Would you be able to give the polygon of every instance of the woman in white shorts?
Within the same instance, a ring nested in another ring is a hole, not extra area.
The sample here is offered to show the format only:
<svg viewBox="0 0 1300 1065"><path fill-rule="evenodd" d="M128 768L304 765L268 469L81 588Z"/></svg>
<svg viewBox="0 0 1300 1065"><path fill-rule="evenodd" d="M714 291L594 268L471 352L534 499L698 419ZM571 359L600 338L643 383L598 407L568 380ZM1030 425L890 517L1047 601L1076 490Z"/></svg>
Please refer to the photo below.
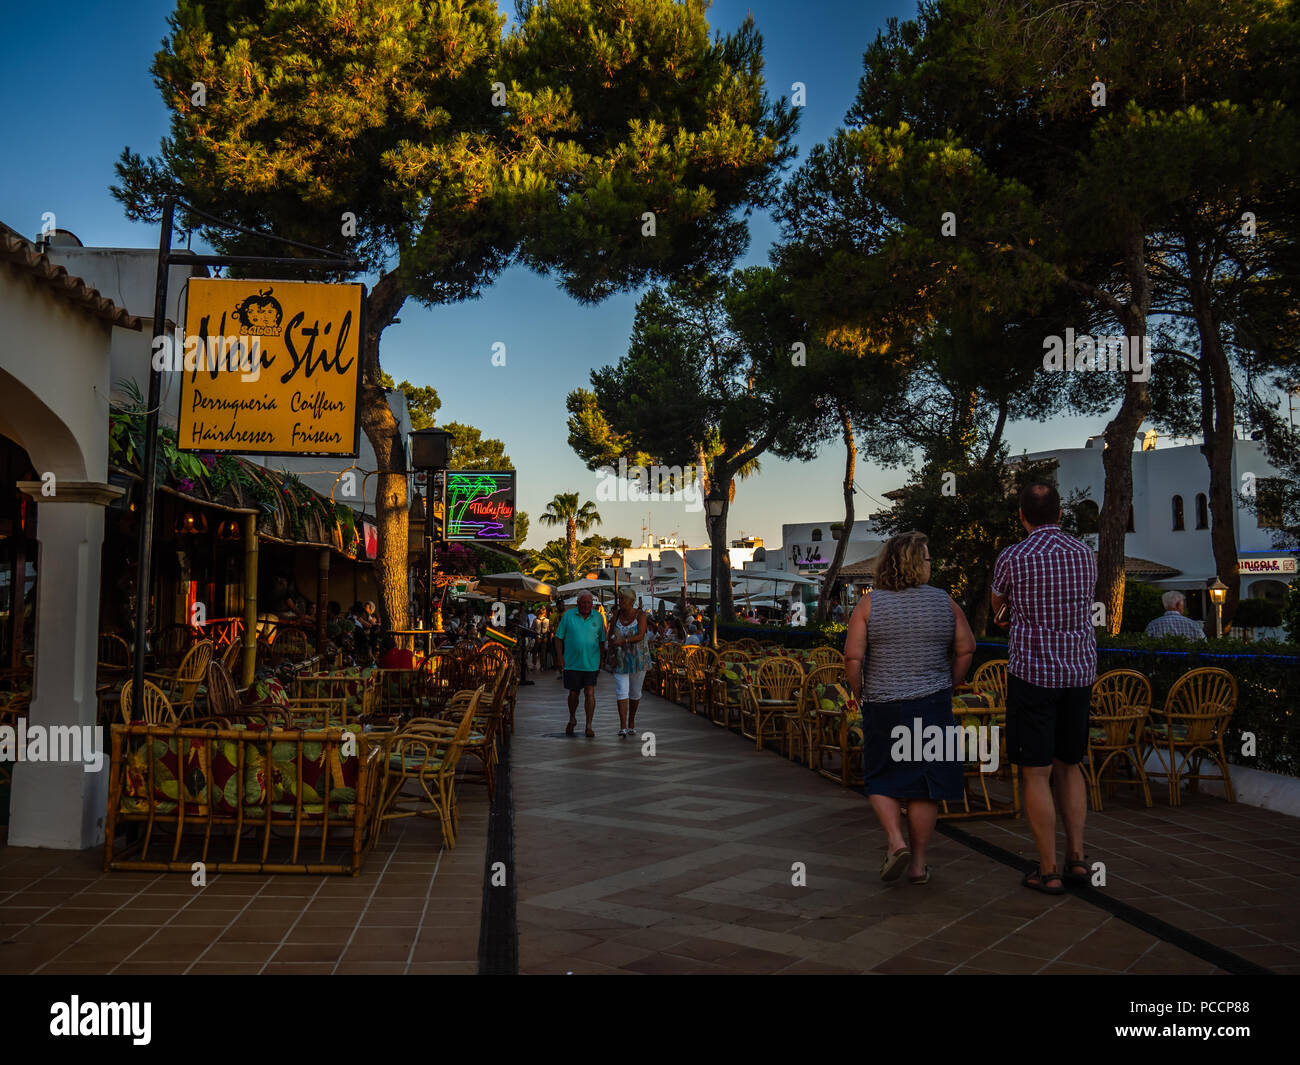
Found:
<svg viewBox="0 0 1300 1065"><path fill-rule="evenodd" d="M619 609L612 619L609 643L615 654L614 681L620 724L619 737L635 735L634 719L641 696L645 674L650 662L650 654L647 639L647 620L644 612L635 606L636 592L629 587L619 592Z"/></svg>

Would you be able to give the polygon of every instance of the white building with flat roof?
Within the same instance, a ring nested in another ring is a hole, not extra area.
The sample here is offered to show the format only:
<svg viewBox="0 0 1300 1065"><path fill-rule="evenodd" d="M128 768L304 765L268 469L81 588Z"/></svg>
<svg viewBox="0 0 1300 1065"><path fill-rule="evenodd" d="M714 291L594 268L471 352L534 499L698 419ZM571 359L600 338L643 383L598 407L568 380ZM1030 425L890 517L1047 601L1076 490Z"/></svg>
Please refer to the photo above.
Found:
<svg viewBox="0 0 1300 1065"><path fill-rule="evenodd" d="M1155 562L1176 570L1176 574L1142 579L1161 588L1200 594L1217 575L1211 542L1209 504L1209 467L1197 444L1157 445L1156 433L1142 434L1142 448L1132 453L1133 515L1125 542L1125 556ZM1275 548L1268 516L1261 518L1234 495L1233 530L1236 543L1242 598L1280 599L1297 572L1296 554ZM1084 447L1040 452L1026 456L1032 460L1051 459L1057 463L1057 484L1063 500L1077 492L1100 506L1105 480L1102 462L1103 440L1094 436ZM1252 487L1258 490L1280 473L1267 461L1261 442L1238 438L1233 445L1232 482L1239 491ZM1095 546L1096 536L1088 537Z"/></svg>

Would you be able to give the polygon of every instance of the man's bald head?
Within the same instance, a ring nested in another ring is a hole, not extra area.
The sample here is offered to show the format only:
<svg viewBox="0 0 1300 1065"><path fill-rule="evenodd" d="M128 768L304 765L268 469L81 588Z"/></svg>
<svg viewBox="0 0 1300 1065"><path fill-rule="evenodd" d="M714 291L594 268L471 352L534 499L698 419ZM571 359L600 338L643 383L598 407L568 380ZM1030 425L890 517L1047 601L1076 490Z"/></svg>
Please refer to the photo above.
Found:
<svg viewBox="0 0 1300 1065"><path fill-rule="evenodd" d="M1029 484L1023 489L1020 500L1020 511L1026 523L1032 527L1059 523L1061 516L1061 502L1059 493L1054 486L1043 482Z"/></svg>

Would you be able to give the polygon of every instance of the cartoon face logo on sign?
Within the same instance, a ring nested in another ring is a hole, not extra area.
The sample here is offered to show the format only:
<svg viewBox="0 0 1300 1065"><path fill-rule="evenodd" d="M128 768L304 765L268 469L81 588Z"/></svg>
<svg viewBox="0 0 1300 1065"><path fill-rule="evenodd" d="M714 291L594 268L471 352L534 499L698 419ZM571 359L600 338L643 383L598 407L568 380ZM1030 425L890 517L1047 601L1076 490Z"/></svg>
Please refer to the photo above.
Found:
<svg viewBox="0 0 1300 1065"><path fill-rule="evenodd" d="M193 278L189 281L186 320L186 347L214 357L186 361L182 373L178 447L184 451L278 454L356 455L363 285ZM233 350L252 353L238 363L220 355Z"/></svg>
<svg viewBox="0 0 1300 1065"><path fill-rule="evenodd" d="M255 294L247 296L236 305L234 312L235 317L242 327L241 331L249 335L266 336L279 336L283 317L283 309L280 302L273 297L273 288L268 287Z"/></svg>

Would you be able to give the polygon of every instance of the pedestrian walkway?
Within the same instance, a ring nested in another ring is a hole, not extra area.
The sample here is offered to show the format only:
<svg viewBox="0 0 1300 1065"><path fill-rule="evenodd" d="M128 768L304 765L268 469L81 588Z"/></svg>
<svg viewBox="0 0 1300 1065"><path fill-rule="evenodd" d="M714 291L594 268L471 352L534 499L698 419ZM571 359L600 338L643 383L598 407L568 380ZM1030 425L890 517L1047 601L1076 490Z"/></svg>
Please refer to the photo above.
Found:
<svg viewBox="0 0 1300 1065"><path fill-rule="evenodd" d="M1218 964L1125 921L1079 895L1047 896L1020 887L1020 872L962 842L937 834L929 855L934 877L929 885L882 884L877 877L886 842L862 793L847 790L657 697L647 696L637 717L637 739L620 739L610 677L601 675L593 739L564 735L564 694L553 673L521 690L512 750L520 969L531 973L1209 973L1226 971ZM1108 891L1279 972L1300 972L1300 926L1293 907L1300 880L1300 847L1294 819L1204 798L1172 811L1118 800L1090 819L1090 851L1110 864ZM1027 825L1005 820L962 823L961 830L1010 852L1029 854Z"/></svg>
<svg viewBox="0 0 1300 1065"><path fill-rule="evenodd" d="M484 787L467 783L461 790L461 823L455 850L442 849L438 825L420 818L396 822L376 845L359 876L225 873L208 877L206 886L196 887L186 873L102 872L103 848L77 852L0 847L0 974L239 974L476 974L488 804Z"/></svg>

